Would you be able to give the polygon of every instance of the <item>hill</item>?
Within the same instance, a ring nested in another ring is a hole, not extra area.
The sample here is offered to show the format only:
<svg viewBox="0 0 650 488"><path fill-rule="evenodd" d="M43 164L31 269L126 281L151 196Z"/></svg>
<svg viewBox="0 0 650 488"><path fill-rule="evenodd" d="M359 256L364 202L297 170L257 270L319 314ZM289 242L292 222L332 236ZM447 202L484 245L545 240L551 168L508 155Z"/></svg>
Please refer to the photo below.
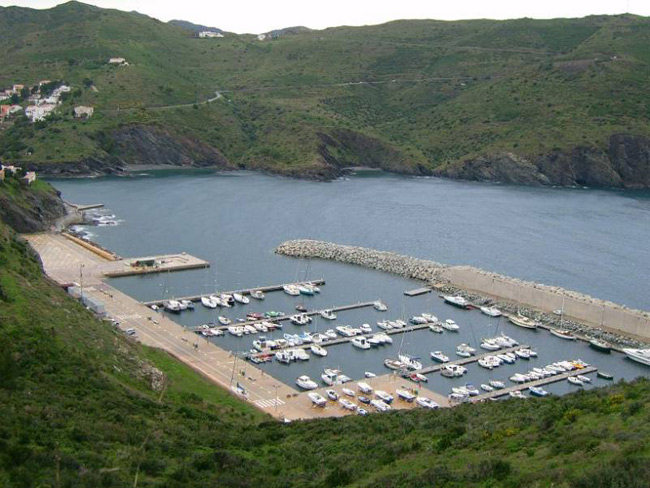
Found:
<svg viewBox="0 0 650 488"><path fill-rule="evenodd" d="M187 21L174 19L169 21L168 20L168 24L183 28L197 34L200 32L207 31L221 33L225 32L223 30L213 27L197 24Z"/></svg>
<svg viewBox="0 0 650 488"><path fill-rule="evenodd" d="M75 88L54 119L37 128L6 124L0 134L0 156L49 171L116 171L130 163L218 164L222 167L243 167L302 177L332 179L346 166L368 165L409 174L433 174L458 178L537 184L650 187L649 63L650 19L629 15L547 20L397 21L377 26L332 28L319 31L292 29L290 34L262 41L251 35L231 35L217 39L194 39L187 30L140 15L69 2L46 11L12 7L0 9L0 85L33 84L44 78L66 80ZM146 149L157 144L160 133L174 142L167 161ZM94 105L96 114L84 123L70 115L73 105ZM129 66L109 66L107 59L117 56L126 58Z"/></svg>
<svg viewBox="0 0 650 488"><path fill-rule="evenodd" d="M0 485L4 487L94 487L101 486L180 487L322 487L345 486L370 487L457 487L516 486L598 488L642 488L650 477L650 382L644 379L557 398L506 401L434 411L407 411L283 424L274 421L236 399L165 354L132 342L109 322L100 321L43 276L36 256L4 223L0 222L0 417Z"/></svg>

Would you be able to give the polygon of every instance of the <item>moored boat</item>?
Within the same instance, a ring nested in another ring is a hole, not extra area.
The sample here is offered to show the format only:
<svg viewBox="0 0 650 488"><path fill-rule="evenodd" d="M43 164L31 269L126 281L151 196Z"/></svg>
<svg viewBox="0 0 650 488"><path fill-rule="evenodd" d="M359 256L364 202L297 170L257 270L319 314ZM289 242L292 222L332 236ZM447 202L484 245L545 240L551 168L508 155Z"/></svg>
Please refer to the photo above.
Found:
<svg viewBox="0 0 650 488"><path fill-rule="evenodd" d="M459 327L455 321L451 319L446 320L440 324L443 328L449 331L456 332L459 330Z"/></svg>
<svg viewBox="0 0 650 488"><path fill-rule="evenodd" d="M328 320L336 320L337 316L332 310L324 310L320 312L320 316L325 319Z"/></svg>
<svg viewBox="0 0 650 488"><path fill-rule="evenodd" d="M603 371L598 370L600 371L597 371L597 376L602 379L609 380L613 380L614 378L615 377L611 374Z"/></svg>
<svg viewBox="0 0 650 488"><path fill-rule="evenodd" d="M550 333L556 337L567 340L576 340L576 336L570 331L565 329L560 329L551 328Z"/></svg>
<svg viewBox="0 0 650 488"><path fill-rule="evenodd" d="M578 386L584 386L584 385L583 381L582 381L576 377L573 377L571 376L567 378L567 381L572 384Z"/></svg>
<svg viewBox="0 0 650 488"><path fill-rule="evenodd" d="M493 317L498 317L502 315L502 311L495 307L480 307L480 311L486 315Z"/></svg>
<svg viewBox="0 0 650 488"><path fill-rule="evenodd" d="M388 310L387 306L382 302L380 301L376 301L374 302L373 303L373 307L378 311L384 312Z"/></svg>
<svg viewBox="0 0 650 488"><path fill-rule="evenodd" d="M255 299L260 300L264 300L265 298L265 294L260 290L253 290L250 292L250 296Z"/></svg>
<svg viewBox="0 0 650 488"><path fill-rule="evenodd" d="M595 338L589 339L589 346L594 349L600 352L607 353L611 353L612 348L612 344L608 342L601 339Z"/></svg>
<svg viewBox="0 0 650 488"><path fill-rule="evenodd" d="M400 360L388 358L384 360L384 365L390 369L397 370L406 368L405 367L405 365Z"/></svg>
<svg viewBox="0 0 650 488"><path fill-rule="evenodd" d="M526 329L536 330L539 324L538 322L534 320L519 314L515 315L509 315L508 320L513 324Z"/></svg>
<svg viewBox="0 0 650 488"><path fill-rule="evenodd" d="M418 370L423 368L422 363L415 357L411 356L407 354L399 354L398 357L401 362L408 368L414 370Z"/></svg>
<svg viewBox="0 0 650 488"><path fill-rule="evenodd" d="M467 309L471 308L469 303L464 297L460 296L443 296L443 300L447 303L453 306L463 309Z"/></svg>
<svg viewBox="0 0 650 488"><path fill-rule="evenodd" d="M310 347L311 352L316 355L319 356L323 357L327 356L328 353L326 349L321 346L317 344L311 344Z"/></svg>
<svg viewBox="0 0 650 488"><path fill-rule="evenodd" d="M216 297L208 296L201 296L201 304L207 308L215 309L217 308L217 304Z"/></svg>
<svg viewBox="0 0 650 488"><path fill-rule="evenodd" d="M365 337L354 337L351 342L353 346L363 350L371 349L371 345Z"/></svg>
<svg viewBox="0 0 650 488"><path fill-rule="evenodd" d="M300 290L294 285L289 284L283 286L283 291L287 294L291 296L299 296L300 294Z"/></svg>
<svg viewBox="0 0 650 488"><path fill-rule="evenodd" d="M231 324L232 322L229 318L222 316L218 316L218 322L222 325L226 326Z"/></svg>
<svg viewBox="0 0 650 488"><path fill-rule="evenodd" d="M531 394L531 395L539 397L544 397L549 395L549 392L540 387L529 386L529 390Z"/></svg>
<svg viewBox="0 0 650 488"><path fill-rule="evenodd" d="M431 358L435 361L441 363L445 363L449 361L449 357L440 351L434 351L430 353Z"/></svg>
<svg viewBox="0 0 650 488"><path fill-rule="evenodd" d="M443 333L443 329L440 325L436 324L429 324L429 326L428 327L431 332L438 333Z"/></svg>
<svg viewBox="0 0 650 488"><path fill-rule="evenodd" d="M240 293L233 293L233 299L237 302L241 304L248 304L250 301L248 297Z"/></svg>

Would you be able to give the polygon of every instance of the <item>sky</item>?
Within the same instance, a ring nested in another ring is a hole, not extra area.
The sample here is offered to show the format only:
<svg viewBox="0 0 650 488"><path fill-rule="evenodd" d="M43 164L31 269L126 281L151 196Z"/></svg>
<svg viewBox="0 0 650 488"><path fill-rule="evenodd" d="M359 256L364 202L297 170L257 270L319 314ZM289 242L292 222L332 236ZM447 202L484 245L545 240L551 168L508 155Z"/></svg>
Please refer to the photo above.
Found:
<svg viewBox="0 0 650 488"><path fill-rule="evenodd" d="M164 21L179 19L238 33L260 33L278 28L301 25L316 29L344 25L371 25L399 19L428 19L449 20L482 18L503 19L527 17L536 18L579 17L595 14L619 14L627 12L650 17L650 0L454 0L328 0L324 2L305 0L237 0L233 1L211 0L84 0L99 7L139 12ZM0 0L0 6L16 5L34 8L48 8L63 2L60 0Z"/></svg>

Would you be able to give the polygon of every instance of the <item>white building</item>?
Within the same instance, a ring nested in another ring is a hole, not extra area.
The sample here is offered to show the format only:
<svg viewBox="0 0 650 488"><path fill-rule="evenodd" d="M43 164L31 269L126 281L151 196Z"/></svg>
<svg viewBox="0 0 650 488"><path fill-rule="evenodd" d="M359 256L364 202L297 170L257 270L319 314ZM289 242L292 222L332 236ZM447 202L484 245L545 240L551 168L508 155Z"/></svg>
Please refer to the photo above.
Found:
<svg viewBox="0 0 650 488"><path fill-rule="evenodd" d="M25 115L33 122L35 122L43 120L51 113L56 109L57 105L45 103L37 106L33 105L28 106L25 110Z"/></svg>
<svg viewBox="0 0 650 488"><path fill-rule="evenodd" d="M266 39L266 35L264 34L258 34L257 37L258 40L263 41Z"/></svg>
<svg viewBox="0 0 650 488"><path fill-rule="evenodd" d="M77 118L89 118L93 115L94 111L94 107L88 106L78 106L74 108L74 116Z"/></svg>
<svg viewBox="0 0 650 488"><path fill-rule="evenodd" d="M122 65L128 65L128 64L125 58L121 57L113 57L115 58L110 58L108 62L109 64Z"/></svg>
<svg viewBox="0 0 650 488"><path fill-rule="evenodd" d="M199 38L222 38L224 37L222 33L217 32L213 31L201 31L203 32L199 32Z"/></svg>

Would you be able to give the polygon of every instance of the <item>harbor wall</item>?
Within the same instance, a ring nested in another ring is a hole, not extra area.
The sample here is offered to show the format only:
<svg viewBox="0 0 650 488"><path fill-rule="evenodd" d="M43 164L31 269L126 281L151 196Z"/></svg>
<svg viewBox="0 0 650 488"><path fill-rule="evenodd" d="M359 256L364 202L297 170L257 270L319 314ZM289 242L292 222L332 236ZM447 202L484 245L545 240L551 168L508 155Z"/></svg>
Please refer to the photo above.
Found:
<svg viewBox="0 0 650 488"><path fill-rule="evenodd" d="M295 240L282 243L276 250L276 253L294 257L327 259L366 267L425 282L432 286L443 285L459 288L468 292L529 307L546 314L563 308L565 318L596 328L607 330L637 339L650 340L650 313L632 309L607 301L594 298L587 295L557 287L520 280L469 266L449 266L435 262L389 252L312 240Z"/></svg>

